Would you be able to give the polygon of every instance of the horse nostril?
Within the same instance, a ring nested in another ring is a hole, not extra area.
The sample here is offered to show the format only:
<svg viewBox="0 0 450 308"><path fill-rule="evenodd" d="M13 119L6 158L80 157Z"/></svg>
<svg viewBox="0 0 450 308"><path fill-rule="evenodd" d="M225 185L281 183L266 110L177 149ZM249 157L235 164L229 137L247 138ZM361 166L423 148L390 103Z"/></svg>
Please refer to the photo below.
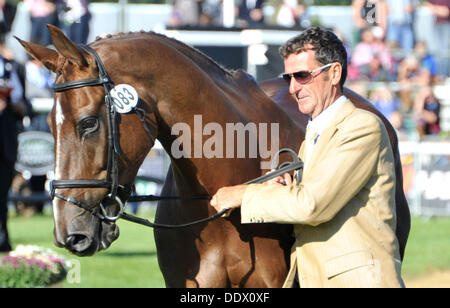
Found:
<svg viewBox="0 0 450 308"><path fill-rule="evenodd" d="M83 252L88 249L91 245L92 241L88 236L81 234L72 234L67 237L66 244L66 248L72 251L77 252Z"/></svg>

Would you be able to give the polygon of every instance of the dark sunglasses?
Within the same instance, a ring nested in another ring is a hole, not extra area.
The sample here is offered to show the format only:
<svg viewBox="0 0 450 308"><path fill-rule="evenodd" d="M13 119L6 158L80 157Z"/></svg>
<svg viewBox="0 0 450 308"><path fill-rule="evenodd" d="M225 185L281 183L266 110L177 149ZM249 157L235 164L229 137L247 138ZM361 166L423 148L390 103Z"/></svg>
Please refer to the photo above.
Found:
<svg viewBox="0 0 450 308"><path fill-rule="evenodd" d="M294 77L296 81L300 83L301 84L305 84L310 83L315 76L313 74L328 68L332 66L332 63L331 63L311 71L300 71L289 74L283 74L282 76L285 81L290 84L292 76L293 77Z"/></svg>

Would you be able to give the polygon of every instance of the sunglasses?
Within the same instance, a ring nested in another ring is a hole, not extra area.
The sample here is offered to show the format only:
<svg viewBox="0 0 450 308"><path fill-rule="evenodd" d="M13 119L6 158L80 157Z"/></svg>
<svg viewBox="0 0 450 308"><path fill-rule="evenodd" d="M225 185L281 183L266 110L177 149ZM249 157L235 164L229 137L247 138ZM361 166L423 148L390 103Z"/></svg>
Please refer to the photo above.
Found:
<svg viewBox="0 0 450 308"><path fill-rule="evenodd" d="M294 77L296 81L300 83L301 84L305 84L310 83L315 76L312 74L321 71L328 68L332 66L332 63L331 63L311 71L300 71L289 74L283 74L282 76L285 81L290 84L292 76L293 77Z"/></svg>

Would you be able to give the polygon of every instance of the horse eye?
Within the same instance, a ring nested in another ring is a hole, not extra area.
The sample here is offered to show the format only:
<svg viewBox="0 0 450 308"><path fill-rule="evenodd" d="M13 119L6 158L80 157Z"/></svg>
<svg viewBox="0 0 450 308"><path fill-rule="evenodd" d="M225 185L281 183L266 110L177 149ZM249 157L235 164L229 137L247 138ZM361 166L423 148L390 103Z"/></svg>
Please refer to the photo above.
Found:
<svg viewBox="0 0 450 308"><path fill-rule="evenodd" d="M99 126L99 122L97 118L95 117L87 117L89 118L82 119L78 124L78 128L81 136L91 133L95 132L98 128Z"/></svg>

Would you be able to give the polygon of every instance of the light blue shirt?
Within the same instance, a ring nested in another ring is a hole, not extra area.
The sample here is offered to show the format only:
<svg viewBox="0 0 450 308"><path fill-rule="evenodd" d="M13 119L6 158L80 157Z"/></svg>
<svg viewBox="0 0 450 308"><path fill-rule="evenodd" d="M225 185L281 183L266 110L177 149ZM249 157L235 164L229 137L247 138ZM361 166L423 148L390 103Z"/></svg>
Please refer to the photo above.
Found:
<svg viewBox="0 0 450 308"><path fill-rule="evenodd" d="M419 4L418 0L387 0L387 1L389 8L389 16L388 18L390 22L398 24L412 23L413 22L413 18L412 14L408 13L405 12L406 7L410 6L411 5L416 6Z"/></svg>

